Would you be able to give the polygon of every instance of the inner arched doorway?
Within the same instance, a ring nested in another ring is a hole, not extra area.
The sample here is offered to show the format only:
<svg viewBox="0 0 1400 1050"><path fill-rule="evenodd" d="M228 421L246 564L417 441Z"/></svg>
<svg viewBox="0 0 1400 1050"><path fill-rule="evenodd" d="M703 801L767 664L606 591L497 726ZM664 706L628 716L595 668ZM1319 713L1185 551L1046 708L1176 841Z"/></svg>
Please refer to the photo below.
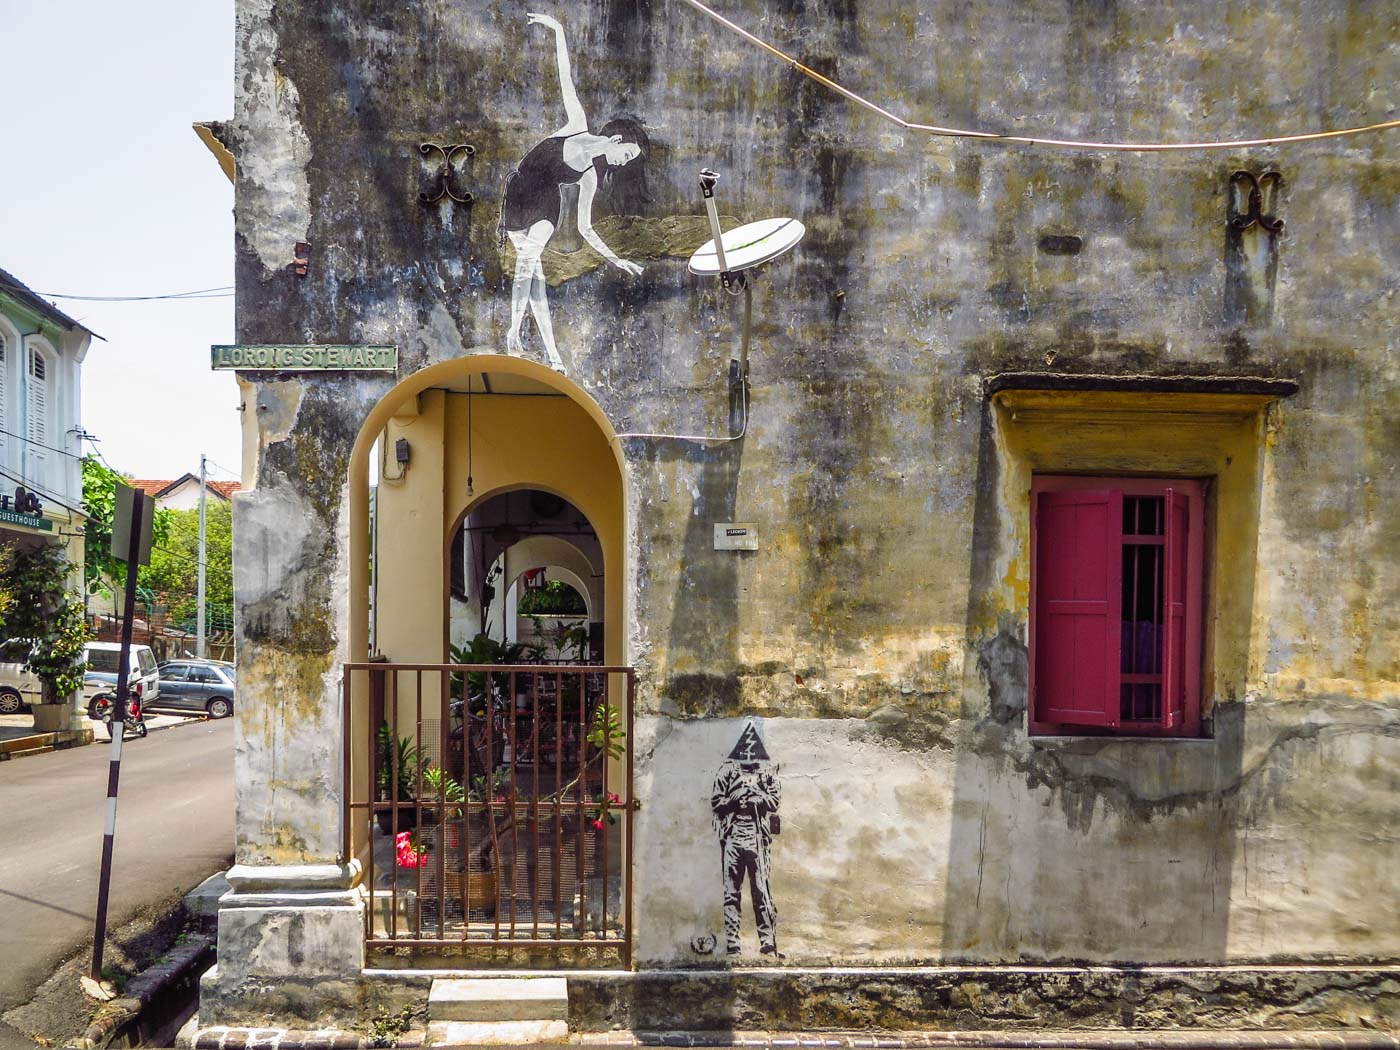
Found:
<svg viewBox="0 0 1400 1050"><path fill-rule="evenodd" d="M628 942L624 902L629 892L631 671L624 666L624 495L619 450L611 427L596 404L566 379L523 360L475 356L426 369L393 389L372 412L357 440L351 471L351 638L353 654L346 676L349 705L350 851L361 860L370 897L367 945L375 949L552 945L560 954L584 947L620 962ZM502 598L526 572L550 566L576 580L586 593L587 641L569 655L513 644L503 628L494 639L485 631L493 570Z"/></svg>

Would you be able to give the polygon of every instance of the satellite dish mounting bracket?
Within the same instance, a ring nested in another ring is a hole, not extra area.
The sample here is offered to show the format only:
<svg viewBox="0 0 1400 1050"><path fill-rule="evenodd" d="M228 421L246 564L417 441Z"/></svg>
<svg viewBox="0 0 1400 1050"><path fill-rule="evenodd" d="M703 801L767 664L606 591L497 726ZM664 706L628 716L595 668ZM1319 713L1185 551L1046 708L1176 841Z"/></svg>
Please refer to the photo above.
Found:
<svg viewBox="0 0 1400 1050"><path fill-rule="evenodd" d="M726 233L721 230L714 193L721 174L706 167L698 174L713 240L699 247L691 256L688 269L693 275L718 276L725 291L733 295L744 294L744 313L740 357L730 360L729 383L732 410L736 392L743 411L743 429L747 430L747 395L749 375L749 355L752 331L752 288L747 271L771 261L794 247L805 233L804 224L789 218L766 219L740 226Z"/></svg>

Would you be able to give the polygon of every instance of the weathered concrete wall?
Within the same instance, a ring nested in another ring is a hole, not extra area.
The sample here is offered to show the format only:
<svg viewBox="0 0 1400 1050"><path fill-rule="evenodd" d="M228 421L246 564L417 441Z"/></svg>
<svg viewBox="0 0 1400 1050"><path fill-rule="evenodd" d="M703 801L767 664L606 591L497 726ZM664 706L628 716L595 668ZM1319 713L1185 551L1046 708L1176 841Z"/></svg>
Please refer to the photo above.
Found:
<svg viewBox="0 0 1400 1050"><path fill-rule="evenodd" d="M594 218L602 241L645 272L624 275L563 225L542 256L563 366L621 431L722 433L729 409L724 378L738 339L739 304L683 268L705 234L694 173L719 167L722 212L740 219L791 213L809 224L806 241L756 283L752 418L745 440L724 445L626 438L627 572L628 659L640 668L638 946L645 962L705 965L691 941L718 932L719 864L707 793L745 715L760 716L786 790L773 862L781 947L790 960L1392 958L1400 955L1396 767L1400 645L1396 301L1400 240L1394 135L1250 151L1153 155L1064 152L925 140L878 122L671 1L586 0L558 7L591 130L622 113L646 123L648 199L600 190ZM362 0L241 0L237 115L239 339L397 344L402 376L484 345L505 352L515 252L496 241L503 179L533 145L564 122L549 30L526 24L526 5ZM1031 743L1025 731L1026 600L1018 526L1025 513L982 381L1012 371L1130 376L1262 376L1296 380L1299 393L1261 418L1248 608L1226 607L1234 673L1217 680L1210 741ZM724 9L811 64L917 120L1124 138L1217 138L1365 123L1394 113L1400 69L1387 5L1077 3L919 5L900 0L743 2ZM240 852L250 859L327 855L332 782L266 781L262 752L287 769L333 759L333 677L343 596L335 574L347 440L382 386L310 382L283 438L266 426L257 492L239 501L241 638L268 647L240 660L240 684L261 698L241 711ZM1232 169L1282 171L1277 211L1287 224L1271 253L1227 236ZM420 205L432 169L415 148L424 140L475 144L458 180L476 203ZM317 560L278 561L248 526L263 500L278 505L254 532L314 531ZM758 521L763 545L753 554L712 551L712 524ZM307 278L284 271L298 240L313 244ZM1077 255L1042 250L1044 235L1082 237ZM525 354L544 357L528 323Z"/></svg>

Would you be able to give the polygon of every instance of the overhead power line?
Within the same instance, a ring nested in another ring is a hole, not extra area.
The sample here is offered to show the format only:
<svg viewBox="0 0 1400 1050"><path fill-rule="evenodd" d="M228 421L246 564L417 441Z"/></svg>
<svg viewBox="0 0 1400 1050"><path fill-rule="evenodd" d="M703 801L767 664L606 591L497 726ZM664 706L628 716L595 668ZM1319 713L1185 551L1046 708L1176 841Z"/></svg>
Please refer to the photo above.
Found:
<svg viewBox="0 0 1400 1050"><path fill-rule="evenodd" d="M128 302L162 300L187 299L224 298L232 297L234 286L221 286L214 288L199 289L182 292L154 295L120 296L105 296L42 292L36 294L47 298L95 302Z"/></svg>
<svg viewBox="0 0 1400 1050"><path fill-rule="evenodd" d="M1289 144L1385 131L1400 127L1400 119L1354 127L1244 139L1185 142L1118 142L1072 139L1044 136L1016 135L940 126L907 121L805 65L766 41L719 14L698 0L682 1L736 34L786 63L792 68L869 111L905 129L938 137L967 138L999 144L1018 144L1074 149L1133 152L1195 151Z"/></svg>
<svg viewBox="0 0 1400 1050"><path fill-rule="evenodd" d="M0 428L0 435L12 437L38 447L72 458L81 460L85 458L81 453L77 454L55 447L6 429Z"/></svg>
<svg viewBox="0 0 1400 1050"><path fill-rule="evenodd" d="M70 505L51 493L41 488L33 482L0 469L0 477L4 477L16 482L41 496L45 501L56 504L73 513L87 515L86 511Z"/></svg>

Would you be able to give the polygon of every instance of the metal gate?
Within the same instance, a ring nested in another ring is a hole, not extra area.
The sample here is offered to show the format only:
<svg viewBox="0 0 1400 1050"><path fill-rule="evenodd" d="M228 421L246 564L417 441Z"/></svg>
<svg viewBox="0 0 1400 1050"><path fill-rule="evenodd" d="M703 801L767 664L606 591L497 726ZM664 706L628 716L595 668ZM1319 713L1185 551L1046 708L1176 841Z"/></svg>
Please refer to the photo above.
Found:
<svg viewBox="0 0 1400 1050"><path fill-rule="evenodd" d="M633 706L636 678L632 668L578 665L465 665L368 662L344 665L346 818L345 854L362 858L368 895L366 946L373 948L611 947L628 964L631 926Z"/></svg>

